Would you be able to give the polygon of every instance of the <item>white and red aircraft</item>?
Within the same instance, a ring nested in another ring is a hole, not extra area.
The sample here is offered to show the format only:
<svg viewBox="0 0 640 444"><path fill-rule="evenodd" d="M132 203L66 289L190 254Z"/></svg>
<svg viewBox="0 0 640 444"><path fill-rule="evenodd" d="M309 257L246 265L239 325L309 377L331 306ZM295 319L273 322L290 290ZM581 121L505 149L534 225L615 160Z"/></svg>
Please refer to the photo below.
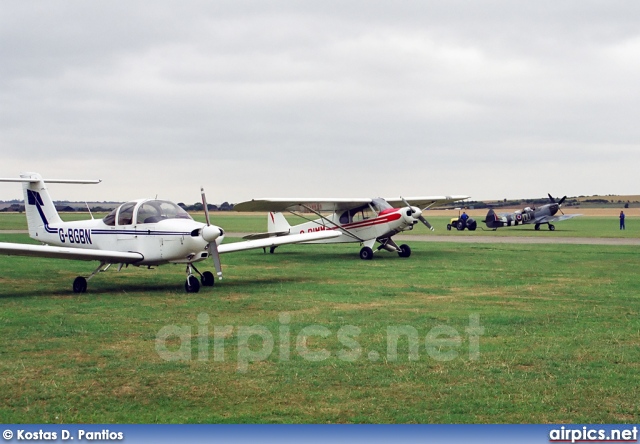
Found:
<svg viewBox="0 0 640 444"><path fill-rule="evenodd" d="M219 254L300 242L333 238L342 235L337 232L318 232L289 237L257 240L221 245L225 234L221 227L211 225L205 197L202 190L203 205L205 210L206 224L194 221L186 211L170 201L153 199L141 199L124 203L101 220L91 219L82 221L62 222L47 189L46 183L100 183L96 180L46 180L36 173L22 173L20 178L0 179L1 182L23 182L25 207L30 237L44 245L34 245L14 243L0 243L0 254L95 261L101 264L87 277L79 276L73 282L74 293L84 293L87 288L87 281L98 273L106 270L113 264L119 264L118 272L126 265L153 267L171 263L185 265L187 278L185 284L186 292L199 292L200 284L194 273L198 274L203 286L213 286L215 281L213 273L206 271L201 274L193 264L211 257L219 279L223 279Z"/></svg>
<svg viewBox="0 0 640 444"><path fill-rule="evenodd" d="M403 231L411 230L419 221L433 231L433 226L423 217L423 212L429 208L466 199L469 196L455 195L405 198L323 199L255 199L234 205L234 211L268 211L268 232L255 234L244 237L248 239L276 238L321 232L340 232L343 236L303 243L337 243L356 242L361 243L360 258L364 260L372 259L376 242L381 243L375 251L385 250L398 253L400 257L410 257L411 248L405 244L399 246L392 240L392 236ZM299 225L291 226L284 217L283 210L298 216L308 221ZM301 211L317 215L318 219L312 220ZM273 254L276 245L269 249Z"/></svg>

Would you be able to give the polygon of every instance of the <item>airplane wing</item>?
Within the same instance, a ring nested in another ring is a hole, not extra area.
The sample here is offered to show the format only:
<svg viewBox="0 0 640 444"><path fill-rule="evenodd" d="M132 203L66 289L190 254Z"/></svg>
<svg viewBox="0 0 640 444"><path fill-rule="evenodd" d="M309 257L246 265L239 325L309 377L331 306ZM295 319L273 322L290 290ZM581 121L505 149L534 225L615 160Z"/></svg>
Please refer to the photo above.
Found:
<svg viewBox="0 0 640 444"><path fill-rule="evenodd" d="M540 223L542 224L551 222L567 220L577 216L581 216L581 214L565 214L567 215L555 216L544 216L536 220L535 223Z"/></svg>
<svg viewBox="0 0 640 444"><path fill-rule="evenodd" d="M12 256L24 256L91 261L101 261L109 263L135 263L140 261L145 258L142 254L133 252L124 252L86 249L50 246L46 245L37 245L13 243L0 243L0 254Z"/></svg>
<svg viewBox="0 0 640 444"><path fill-rule="evenodd" d="M406 206L405 201L414 206L422 208L430 208L467 199L469 198L469 196L463 195L453 195L451 196L431 196L413 197L399 198L385 198L386 201L395 208L401 208Z"/></svg>
<svg viewBox="0 0 640 444"><path fill-rule="evenodd" d="M280 245L304 242L312 241L316 240L333 238L341 236L343 232L331 230L327 230L319 232L300 234L278 237L245 241L219 245L218 250L220 254L259 248L266 248Z"/></svg>
<svg viewBox="0 0 640 444"><path fill-rule="evenodd" d="M371 198L357 198L353 199L349 198L322 199L296 198L261 198L243 202L234 205L234 211L261 212L283 212L283 211L300 209L307 207L319 212L329 212L349 210L372 202Z"/></svg>

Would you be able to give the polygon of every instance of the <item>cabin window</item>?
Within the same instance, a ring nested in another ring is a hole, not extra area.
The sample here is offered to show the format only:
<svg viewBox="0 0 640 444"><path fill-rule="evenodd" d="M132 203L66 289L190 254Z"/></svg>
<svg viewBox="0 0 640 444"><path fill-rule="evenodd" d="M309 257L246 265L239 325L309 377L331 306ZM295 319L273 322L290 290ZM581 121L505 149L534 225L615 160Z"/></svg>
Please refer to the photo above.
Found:
<svg viewBox="0 0 640 444"><path fill-rule="evenodd" d="M362 206L345 212L341 215L339 220L341 224L347 224L353 222L358 222L372 218L374 214L368 204L367 206Z"/></svg>
<svg viewBox="0 0 640 444"><path fill-rule="evenodd" d="M108 226L114 226L115 224L117 209L118 208L116 208L103 218L103 222Z"/></svg>
<svg viewBox="0 0 640 444"><path fill-rule="evenodd" d="M131 225L133 216L133 210L136 204L135 202L132 202L121 205L118 214L118 225Z"/></svg>
<svg viewBox="0 0 640 444"><path fill-rule="evenodd" d="M365 220L370 219L373 215L369 206L365 206L367 207L356 208L358 209L351 210L351 218L353 222L359 222Z"/></svg>

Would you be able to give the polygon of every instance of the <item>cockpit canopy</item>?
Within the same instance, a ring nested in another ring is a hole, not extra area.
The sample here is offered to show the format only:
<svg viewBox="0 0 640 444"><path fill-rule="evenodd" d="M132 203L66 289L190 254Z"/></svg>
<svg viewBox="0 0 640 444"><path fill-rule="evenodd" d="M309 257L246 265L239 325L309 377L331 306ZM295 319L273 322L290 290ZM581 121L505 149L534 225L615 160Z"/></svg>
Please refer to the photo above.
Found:
<svg viewBox="0 0 640 444"><path fill-rule="evenodd" d="M121 225L142 224L155 223L167 219L187 219L192 220L191 216L183 209L179 206L172 202L163 200L141 200L125 203L121 205L106 216L103 221L107 226Z"/></svg>

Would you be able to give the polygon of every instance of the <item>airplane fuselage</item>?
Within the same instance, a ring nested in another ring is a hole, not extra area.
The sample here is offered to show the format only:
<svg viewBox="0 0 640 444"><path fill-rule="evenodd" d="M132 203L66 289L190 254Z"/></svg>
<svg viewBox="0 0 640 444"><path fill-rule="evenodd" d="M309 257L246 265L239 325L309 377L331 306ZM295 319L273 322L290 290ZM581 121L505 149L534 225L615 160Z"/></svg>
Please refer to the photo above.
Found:
<svg viewBox="0 0 640 444"><path fill-rule="evenodd" d="M373 239L388 238L402 231L411 230L418 221L411 215L411 211L407 208L387 209L377 214L372 212L359 212L352 214L347 211L340 213L334 213L326 217L290 227L290 233L295 234L309 233L328 230L338 230L343 231L343 235L337 238L314 241L308 243L341 243L360 242Z"/></svg>
<svg viewBox="0 0 640 444"><path fill-rule="evenodd" d="M200 261L209 257L208 242L199 234L206 225L188 218L169 218L151 223L133 223L121 224L117 223L119 210L128 204L124 204L114 211L116 216L113 225L106 224L104 219L95 219L79 221L49 223L43 211L40 211L42 218L39 224L30 226L30 237L47 245L72 248L140 253L144 257L136 265L159 265L169 263L191 263ZM143 204L149 204L153 200L138 200L133 207L133 221ZM223 240L222 234L214 240L218 246Z"/></svg>
<svg viewBox="0 0 640 444"><path fill-rule="evenodd" d="M547 204L537 209L526 208L521 211L517 211L513 213L498 215L492 209L488 213L485 222L488 228L496 229L495 228L514 226L526 224L540 224L544 218L553 216L558 212L559 208L558 204Z"/></svg>

